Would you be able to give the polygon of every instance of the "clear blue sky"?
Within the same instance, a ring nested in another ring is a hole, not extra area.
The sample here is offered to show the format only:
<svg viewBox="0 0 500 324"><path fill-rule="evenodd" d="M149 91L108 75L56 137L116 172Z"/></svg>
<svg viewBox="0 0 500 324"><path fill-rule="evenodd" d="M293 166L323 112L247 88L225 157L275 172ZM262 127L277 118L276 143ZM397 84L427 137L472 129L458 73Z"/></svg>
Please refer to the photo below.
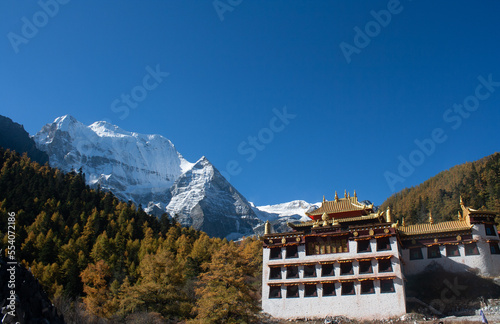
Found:
<svg viewBox="0 0 500 324"><path fill-rule="evenodd" d="M160 134L170 139L185 158L192 162L205 155L219 170L229 172L231 183L248 199L259 205L302 199L312 202L333 198L334 191L356 190L360 199L368 199L379 205L395 191L418 184L443 170L499 151L500 99L500 7L499 1L281 1L228 0L212 1L84 1L52 0L30 1L6 0L0 2L0 113L22 124L31 135L60 115L70 114L85 124L104 119L129 131ZM283 113L284 106L290 118L277 119L275 111ZM424 141L426 153L414 143L431 137L435 139ZM401 157L410 164L402 167Z"/></svg>

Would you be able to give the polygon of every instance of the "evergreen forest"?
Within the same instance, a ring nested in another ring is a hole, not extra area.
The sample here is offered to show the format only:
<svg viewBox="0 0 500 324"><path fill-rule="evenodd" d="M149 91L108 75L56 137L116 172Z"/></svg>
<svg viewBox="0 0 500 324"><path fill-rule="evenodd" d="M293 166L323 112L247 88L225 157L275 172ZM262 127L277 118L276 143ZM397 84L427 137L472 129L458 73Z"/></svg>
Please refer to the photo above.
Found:
<svg viewBox="0 0 500 324"><path fill-rule="evenodd" d="M181 226L165 214L158 218L145 213L140 206L120 201L111 193L92 189L85 184L85 175L80 172L63 173L57 169L31 161L26 154L21 156L13 151L0 149L0 247L4 256L8 245L7 232L7 213L16 213L16 258L34 274L68 322L123 322L136 323L157 322L222 323L252 323L259 312L261 275L261 242L253 237L237 242L208 237L205 233Z"/></svg>
<svg viewBox="0 0 500 324"><path fill-rule="evenodd" d="M381 206L383 211L389 206L393 215L398 219L405 218L406 224L427 223L430 213L435 222L453 220L457 220L457 215L460 210L460 198L461 196L466 207L483 210L500 211L500 153L496 153L474 162L469 162L455 166L448 170L443 171L419 185L411 188L406 188L388 198ZM495 222L500 222L498 217Z"/></svg>

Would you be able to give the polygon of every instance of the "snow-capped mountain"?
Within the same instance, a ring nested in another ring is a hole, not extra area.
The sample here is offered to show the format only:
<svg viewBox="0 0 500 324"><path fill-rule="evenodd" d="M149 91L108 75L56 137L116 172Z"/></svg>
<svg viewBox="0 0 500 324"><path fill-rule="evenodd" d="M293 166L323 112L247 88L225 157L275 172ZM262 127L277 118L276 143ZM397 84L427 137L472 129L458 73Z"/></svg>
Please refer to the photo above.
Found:
<svg viewBox="0 0 500 324"><path fill-rule="evenodd" d="M282 232L290 230L287 225L288 222L298 222L311 220L305 213L321 207L321 203L320 202L312 204L302 200L295 200L290 202L273 205L259 206L254 206L252 203L252 208L259 218L264 222L269 220L275 232ZM263 226L260 226L254 230L259 234L264 232Z"/></svg>
<svg viewBox="0 0 500 324"><path fill-rule="evenodd" d="M81 170L85 173L87 182L91 185L99 185L102 189L111 191L121 199L129 200L146 207L147 211L158 214L166 211L184 225L191 226L204 231L213 236L236 238L240 236L253 234L252 228L261 223L245 198L238 193L209 161L204 157L195 163L191 163L184 159L169 140L159 135L145 135L126 131L106 122L95 122L88 127L70 116L58 117L53 123L45 125L34 137L37 147L48 154L51 166L59 168L64 171Z"/></svg>

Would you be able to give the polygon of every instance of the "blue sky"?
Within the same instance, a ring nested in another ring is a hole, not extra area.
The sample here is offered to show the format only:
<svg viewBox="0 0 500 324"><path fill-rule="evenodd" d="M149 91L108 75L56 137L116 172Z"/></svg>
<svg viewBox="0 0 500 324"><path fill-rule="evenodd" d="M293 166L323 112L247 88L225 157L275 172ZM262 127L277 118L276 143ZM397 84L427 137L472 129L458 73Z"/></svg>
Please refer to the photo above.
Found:
<svg viewBox="0 0 500 324"><path fill-rule="evenodd" d="M53 0L29 1L5 0L0 3L0 113L22 124L31 135L60 115L70 114L85 124L104 119L129 131L160 134L170 139L185 158L192 162L205 155L247 199L261 205L301 199L311 202L334 198L334 191L356 190L360 199L380 204L394 192L420 183L443 170L499 151L500 99L500 43L498 39L500 6L498 1L306 1L252 1L248 0L192 1L85 1Z"/></svg>

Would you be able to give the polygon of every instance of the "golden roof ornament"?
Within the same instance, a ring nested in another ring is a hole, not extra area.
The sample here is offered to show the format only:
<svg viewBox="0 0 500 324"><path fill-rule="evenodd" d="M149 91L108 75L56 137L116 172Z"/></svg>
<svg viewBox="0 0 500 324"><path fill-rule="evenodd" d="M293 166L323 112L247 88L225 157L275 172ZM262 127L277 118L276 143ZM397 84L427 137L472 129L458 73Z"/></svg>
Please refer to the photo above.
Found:
<svg viewBox="0 0 500 324"><path fill-rule="evenodd" d="M458 211L458 220L461 221L462 219L462 217L460 211Z"/></svg>
<svg viewBox="0 0 500 324"><path fill-rule="evenodd" d="M337 203L338 199L338 195L336 191L335 192L335 200Z"/></svg>
<svg viewBox="0 0 500 324"><path fill-rule="evenodd" d="M354 197L357 198L356 190L354 190Z"/></svg>
<svg viewBox="0 0 500 324"><path fill-rule="evenodd" d="M328 224L328 222L327 222L329 218L326 212L324 213L323 214L321 220L322 218L323 222L322 226L327 226Z"/></svg>
<svg viewBox="0 0 500 324"><path fill-rule="evenodd" d="M392 219L390 207L388 207L386 213L386 220L388 223L392 223Z"/></svg>
<svg viewBox="0 0 500 324"><path fill-rule="evenodd" d="M429 222L430 224L434 224L434 221L433 220L431 211L429 211Z"/></svg>
<svg viewBox="0 0 500 324"><path fill-rule="evenodd" d="M350 193L348 191L347 196L347 198L350 198Z"/></svg>
<svg viewBox="0 0 500 324"><path fill-rule="evenodd" d="M464 206L463 200L461 194L460 196L460 205L463 206Z"/></svg>
<svg viewBox="0 0 500 324"><path fill-rule="evenodd" d="M271 233L271 225L268 219L265 224L264 233L266 235Z"/></svg>
<svg viewBox="0 0 500 324"><path fill-rule="evenodd" d="M402 217L402 226L405 227L406 226L405 221L405 217Z"/></svg>
<svg viewBox="0 0 500 324"><path fill-rule="evenodd" d="M347 198L347 191L345 190L344 194L344 198Z"/></svg>
<svg viewBox="0 0 500 324"><path fill-rule="evenodd" d="M323 203L326 201L325 198L324 194L323 197Z"/></svg>

